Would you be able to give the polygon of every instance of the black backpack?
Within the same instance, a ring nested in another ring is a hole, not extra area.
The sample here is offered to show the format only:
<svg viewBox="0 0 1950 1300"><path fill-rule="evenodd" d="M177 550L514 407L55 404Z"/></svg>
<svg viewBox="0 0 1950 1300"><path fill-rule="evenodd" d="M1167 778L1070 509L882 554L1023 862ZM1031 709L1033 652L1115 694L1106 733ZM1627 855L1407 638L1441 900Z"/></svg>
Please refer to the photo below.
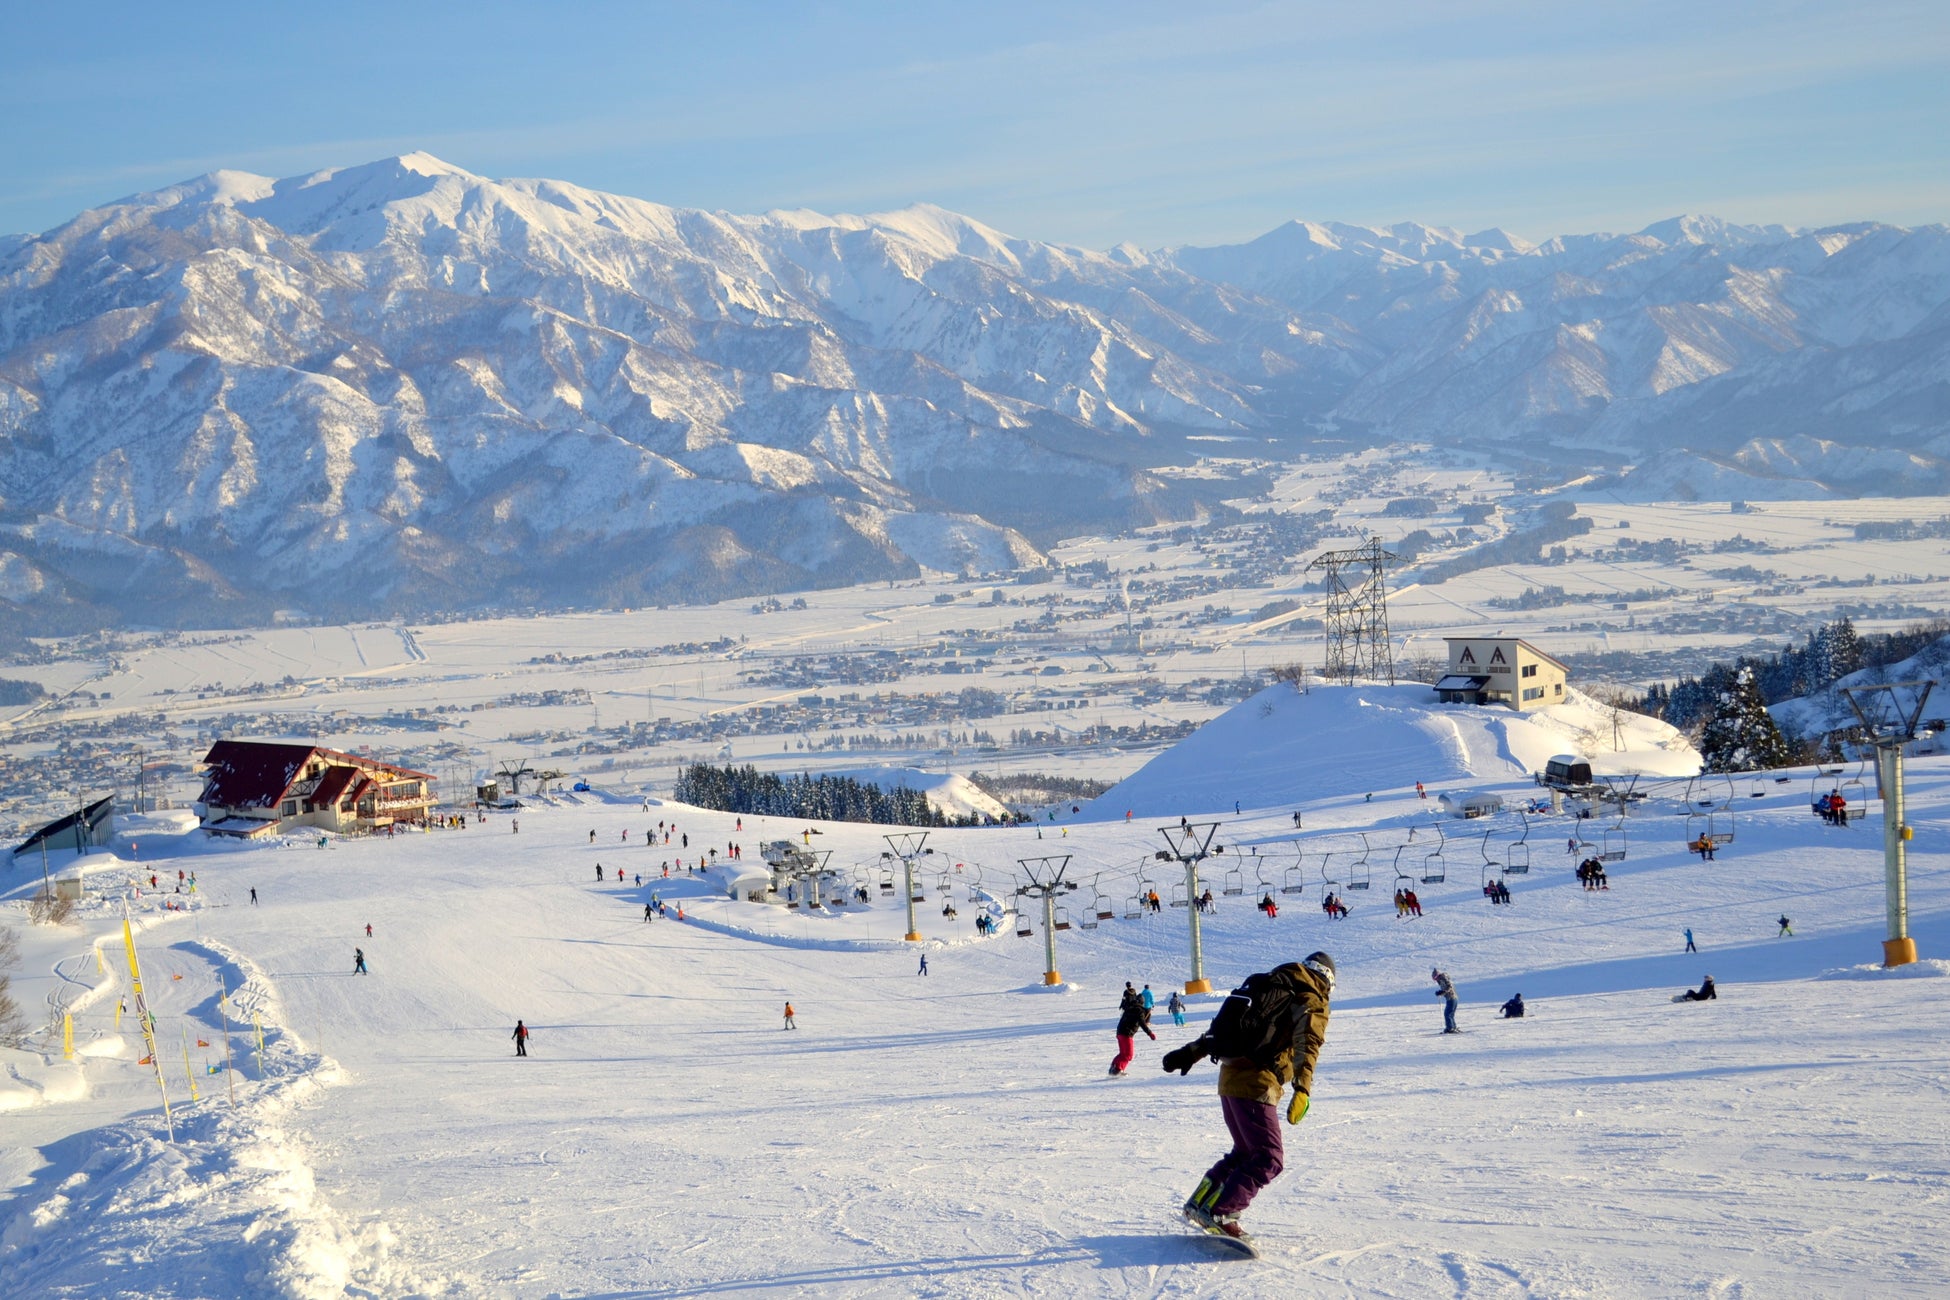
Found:
<svg viewBox="0 0 1950 1300"><path fill-rule="evenodd" d="M1288 980L1270 972L1254 974L1228 995L1206 1032L1210 1055L1216 1059L1246 1058L1261 1066L1270 1066L1291 1041L1292 1014L1295 1008L1295 990Z"/></svg>

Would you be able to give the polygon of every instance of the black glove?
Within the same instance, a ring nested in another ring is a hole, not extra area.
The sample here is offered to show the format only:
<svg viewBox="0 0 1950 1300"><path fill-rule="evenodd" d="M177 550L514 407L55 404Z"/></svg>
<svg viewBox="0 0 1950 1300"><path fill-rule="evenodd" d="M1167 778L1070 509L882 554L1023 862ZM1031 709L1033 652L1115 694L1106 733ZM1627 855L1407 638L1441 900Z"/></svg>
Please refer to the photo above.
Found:
<svg viewBox="0 0 1950 1300"><path fill-rule="evenodd" d="M1176 1071L1182 1075L1188 1074L1190 1069L1204 1058L1206 1054L1205 1050L1197 1041L1165 1053L1162 1058L1162 1068L1168 1072Z"/></svg>

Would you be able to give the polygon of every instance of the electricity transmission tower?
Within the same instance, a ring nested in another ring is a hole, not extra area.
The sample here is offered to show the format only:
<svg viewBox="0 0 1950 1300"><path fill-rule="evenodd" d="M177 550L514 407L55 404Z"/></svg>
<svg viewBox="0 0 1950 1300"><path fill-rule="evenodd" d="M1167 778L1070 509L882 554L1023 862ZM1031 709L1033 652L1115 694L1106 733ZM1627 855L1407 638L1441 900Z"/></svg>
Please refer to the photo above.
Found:
<svg viewBox="0 0 1950 1300"><path fill-rule="evenodd" d="M1399 557L1382 549L1378 535L1361 547L1321 553L1308 566L1306 572L1323 571L1326 588L1326 652L1323 676L1350 684L1359 677L1391 683L1395 681L1386 611L1385 564Z"/></svg>

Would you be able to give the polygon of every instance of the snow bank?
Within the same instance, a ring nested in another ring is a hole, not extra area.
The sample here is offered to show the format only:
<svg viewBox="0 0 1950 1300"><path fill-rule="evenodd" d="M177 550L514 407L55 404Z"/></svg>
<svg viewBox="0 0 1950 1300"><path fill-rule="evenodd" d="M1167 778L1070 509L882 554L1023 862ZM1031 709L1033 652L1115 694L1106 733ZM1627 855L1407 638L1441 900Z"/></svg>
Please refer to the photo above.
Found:
<svg viewBox="0 0 1950 1300"><path fill-rule="evenodd" d="M1573 690L1564 704L1523 714L1498 706L1443 705L1427 684L1316 686L1304 695L1286 684L1270 687L1216 718L1089 805L1095 816L1121 818L1127 810L1143 817L1228 809L1236 799L1263 807L1295 804L1319 798L1399 788L1417 780L1433 788L1458 783L1525 780L1555 755L1571 752L1590 759L1595 774L1689 776L1699 771L1699 755L1680 733L1661 721L1629 713L1618 716L1615 737L1611 711Z"/></svg>
<svg viewBox="0 0 1950 1300"><path fill-rule="evenodd" d="M1008 817L1008 808L986 794L965 777L950 773L934 773L912 768L890 767L839 770L831 775L847 776L889 791L901 786L925 795L930 805L945 816L962 817L979 814L1001 819Z"/></svg>

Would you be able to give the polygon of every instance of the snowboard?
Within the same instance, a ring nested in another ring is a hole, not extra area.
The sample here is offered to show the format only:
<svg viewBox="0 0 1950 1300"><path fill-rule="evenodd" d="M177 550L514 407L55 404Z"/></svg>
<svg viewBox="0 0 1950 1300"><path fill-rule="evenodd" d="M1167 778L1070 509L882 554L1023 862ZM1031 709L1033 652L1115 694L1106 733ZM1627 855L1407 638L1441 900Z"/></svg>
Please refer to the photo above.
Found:
<svg viewBox="0 0 1950 1300"><path fill-rule="evenodd" d="M1255 1259L1261 1258L1256 1244L1250 1236L1234 1237L1206 1226L1188 1216L1182 1216L1185 1222L1196 1235L1208 1241L1214 1242L1232 1253Z"/></svg>

